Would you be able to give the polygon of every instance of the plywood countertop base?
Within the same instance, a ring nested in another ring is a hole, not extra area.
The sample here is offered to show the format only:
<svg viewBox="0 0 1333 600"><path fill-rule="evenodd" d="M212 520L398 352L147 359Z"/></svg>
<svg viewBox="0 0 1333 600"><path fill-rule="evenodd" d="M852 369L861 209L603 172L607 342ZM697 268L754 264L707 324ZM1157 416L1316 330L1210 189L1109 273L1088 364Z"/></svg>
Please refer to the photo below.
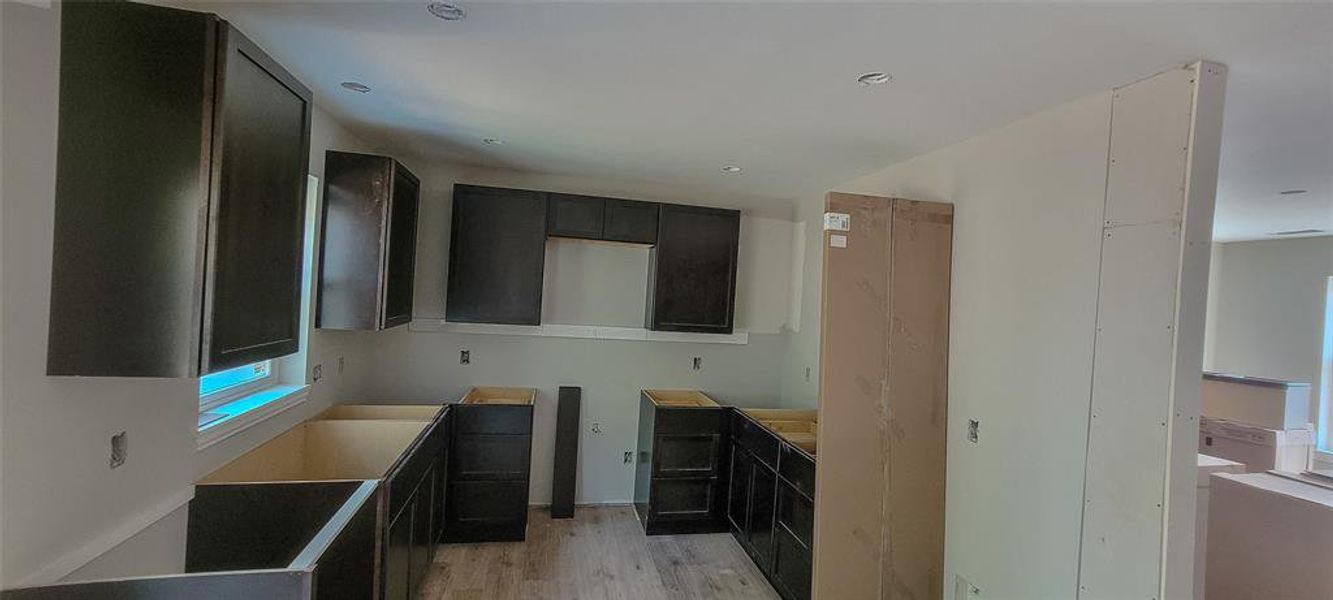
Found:
<svg viewBox="0 0 1333 600"><path fill-rule="evenodd" d="M505 405L530 406L534 404L537 393L536 388L510 387L473 387L462 399L461 404L484 405Z"/></svg>

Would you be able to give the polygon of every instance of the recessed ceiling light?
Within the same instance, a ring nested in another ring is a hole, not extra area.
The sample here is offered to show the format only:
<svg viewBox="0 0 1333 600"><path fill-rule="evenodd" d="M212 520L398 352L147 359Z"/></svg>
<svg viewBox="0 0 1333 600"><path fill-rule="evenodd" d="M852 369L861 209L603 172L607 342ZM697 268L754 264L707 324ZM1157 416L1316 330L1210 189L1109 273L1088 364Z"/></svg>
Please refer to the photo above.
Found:
<svg viewBox="0 0 1333 600"><path fill-rule="evenodd" d="M1268 235L1276 236L1289 236L1324 233L1324 230L1318 229L1298 229L1296 230L1292 230L1273 232Z"/></svg>
<svg viewBox="0 0 1333 600"><path fill-rule="evenodd" d="M1290 189L1288 190L1284 190L1277 193L1280 195L1296 195L1303 194L1307 193L1307 190L1301 189Z"/></svg>
<svg viewBox="0 0 1333 600"><path fill-rule="evenodd" d="M857 77L857 82L863 85L868 86L884 84L892 81L892 75L885 72L874 71L865 73Z"/></svg>
<svg viewBox="0 0 1333 600"><path fill-rule="evenodd" d="M743 171L742 167L734 165L726 165L721 168L722 172L730 174L737 174Z"/></svg>
<svg viewBox="0 0 1333 600"><path fill-rule="evenodd" d="M370 87L362 83L354 81L345 81L340 84L342 88L359 93L367 93L372 90Z"/></svg>
<svg viewBox="0 0 1333 600"><path fill-rule="evenodd" d="M437 17L445 20L454 21L463 19L466 15L465 9L455 4L437 1L435 2L430 2L427 6L430 13Z"/></svg>
<svg viewBox="0 0 1333 600"><path fill-rule="evenodd" d="M483 143L490 145L500 145L505 144L503 140L496 138L489 137L482 139Z"/></svg>

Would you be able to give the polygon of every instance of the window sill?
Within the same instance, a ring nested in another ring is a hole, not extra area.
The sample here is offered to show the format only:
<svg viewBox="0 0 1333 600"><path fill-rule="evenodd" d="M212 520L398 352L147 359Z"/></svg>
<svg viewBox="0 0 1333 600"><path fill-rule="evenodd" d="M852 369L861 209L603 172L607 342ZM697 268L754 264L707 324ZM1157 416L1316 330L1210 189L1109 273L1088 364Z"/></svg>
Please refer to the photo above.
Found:
<svg viewBox="0 0 1333 600"><path fill-rule="evenodd" d="M210 422L196 431L197 449L202 450L304 402L309 398L309 385L279 384L259 390L212 409L208 412L220 413L226 416Z"/></svg>

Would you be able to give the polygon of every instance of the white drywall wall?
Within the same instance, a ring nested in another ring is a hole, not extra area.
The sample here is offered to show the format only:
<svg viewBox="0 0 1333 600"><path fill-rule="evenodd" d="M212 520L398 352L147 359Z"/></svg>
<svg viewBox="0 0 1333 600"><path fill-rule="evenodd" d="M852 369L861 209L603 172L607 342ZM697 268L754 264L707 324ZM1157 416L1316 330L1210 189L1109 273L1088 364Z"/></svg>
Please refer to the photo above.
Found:
<svg viewBox="0 0 1333 600"><path fill-rule="evenodd" d="M531 502L549 502L556 392L559 385L583 386L578 503L629 502L632 498L633 465L623 463L623 453L635 451L640 388L702 388L724 402L750 406L779 406L781 385L775 373L785 352L790 283L794 223L784 219L746 214L742 219L738 272L736 330L751 332L748 345L570 339L417 331L402 328L378 334L369 342L368 354L375 359L361 397L344 397L341 401L428 402L458 398L472 385L510 385L536 387L542 391L535 413ZM629 182L613 182L447 165L414 171L422 180L414 318L439 321L444 315L452 186L457 182L662 201L727 206L726 198L697 199L663 188ZM547 279L544 295L544 322L642 327L647 273L647 250L622 246L560 240L548 242ZM459 350L470 350L471 365L459 365ZM691 369L691 358L702 357L702 370Z"/></svg>
<svg viewBox="0 0 1333 600"><path fill-rule="evenodd" d="M955 203L955 219L950 317L948 473L947 477L945 590L954 590L954 575L962 576L993 599L1070 598L1076 597L1084 468L1111 99L1109 91L1046 111L997 130L838 187L840 191ZM965 441L967 420L980 421L980 444Z"/></svg>
<svg viewBox="0 0 1333 600"><path fill-rule="evenodd" d="M1108 170L1113 92L1108 91L1046 111L956 145L918 157L838 187L839 191L954 203L956 207L951 302L949 425L945 590L955 590L955 576L964 578L990 598L1071 598L1079 596L1080 556L1098 541L1082 539L1085 478ZM1162 571L1122 573L1124 588L1161 586ZM1164 520L1159 506L1155 520L1120 522L1161 542ZM788 370L811 352L797 350L811 343L805 325L791 343ZM970 418L980 421L980 444L967 442L964 435ZM1153 462L1163 470L1169 462L1166 448L1160 446ZM1181 258L1177 249L1161 259L1178 270ZM1179 166L1172 190L1178 192L1185 175ZM815 198L807 206L809 218L816 217ZM1170 407L1166 390L1155 401ZM819 289L816 276L805 289ZM1168 342L1167 371L1173 363Z"/></svg>
<svg viewBox="0 0 1333 600"><path fill-rule="evenodd" d="M1320 362L1328 277L1333 277L1333 236L1298 239L1250 241L1216 244L1210 295L1206 369L1249 375L1308 382L1316 394L1320 387ZM1312 402L1311 423L1317 420L1318 402Z"/></svg>
<svg viewBox="0 0 1333 600"><path fill-rule="evenodd" d="M367 365L359 353L358 334L313 332L311 360L325 363L325 379L314 386L308 402L199 453L195 442L197 379L55 378L45 376L54 198L59 30L58 5L48 8L1 2L3 29L3 120L4 160L2 277L4 330L0 388L4 417L0 453L4 475L0 516L0 564L4 565L2 587L57 580L176 510L189 498L197 475L260 442L330 402L340 388L356 386L357 376ZM359 144L322 112L316 110L312 134L312 173L321 173L325 146ZM161 553L136 552L133 548L160 547L159 540L145 539L120 545L130 549L126 556L106 557L98 563L141 572L170 570L173 565L155 564ZM113 471L108 465L110 435L128 431L128 462ZM347 371L340 375L330 366L340 354L348 357ZM168 526L149 528L144 537L159 531L183 540Z"/></svg>

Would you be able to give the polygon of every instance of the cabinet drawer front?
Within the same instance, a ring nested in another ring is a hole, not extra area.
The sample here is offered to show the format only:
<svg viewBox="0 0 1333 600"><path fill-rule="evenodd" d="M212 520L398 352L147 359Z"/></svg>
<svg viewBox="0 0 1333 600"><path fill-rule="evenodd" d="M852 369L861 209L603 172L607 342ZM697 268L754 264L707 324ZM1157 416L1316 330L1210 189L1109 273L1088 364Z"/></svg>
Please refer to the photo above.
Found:
<svg viewBox="0 0 1333 600"><path fill-rule="evenodd" d="M452 481L449 487L449 500L447 508L450 523L456 522L465 523L504 522L526 519L528 495L528 483L524 481L507 481L503 482L481 481Z"/></svg>
<svg viewBox="0 0 1333 600"><path fill-rule="evenodd" d="M715 478L699 478L695 479L656 479L652 480L651 503L652 517L664 519L694 519L710 517L714 503L714 497L718 483Z"/></svg>
<svg viewBox="0 0 1333 600"><path fill-rule="evenodd" d="M530 463L530 437L522 435L470 435L457 435L451 467L454 476L460 480L526 480Z"/></svg>
<svg viewBox="0 0 1333 600"><path fill-rule="evenodd" d="M735 422L734 433L739 444L754 455L755 459L773 469L777 469L780 442L777 437L761 426L747 418L738 415Z"/></svg>
<svg viewBox="0 0 1333 600"><path fill-rule="evenodd" d="M779 474L799 491L810 498L814 498L815 482L815 462L808 456L788 444L782 443L779 462Z"/></svg>
<svg viewBox="0 0 1333 600"><path fill-rule="evenodd" d="M719 471L720 436L707 434L699 435L657 435L654 444L654 477L711 477Z"/></svg>
<svg viewBox="0 0 1333 600"><path fill-rule="evenodd" d="M799 542L787 532L780 529L777 533L774 548L773 578L778 584L779 591L786 600L807 600L811 597L812 557L809 551L802 547Z"/></svg>
<svg viewBox="0 0 1333 600"><path fill-rule="evenodd" d="M651 244L656 242L657 236L659 205L655 203L629 200L607 199L605 205L605 217L603 231L603 240Z"/></svg>
<svg viewBox="0 0 1333 600"><path fill-rule="evenodd" d="M455 415L454 431L459 434L530 434L532 430L532 406L489 406L457 405L453 407Z"/></svg>
<svg viewBox="0 0 1333 600"><path fill-rule="evenodd" d="M658 434L720 434L724 432L725 416L724 408L657 408L654 430Z"/></svg>
<svg viewBox="0 0 1333 600"><path fill-rule="evenodd" d="M778 489L777 521L781 528L785 528L792 534L808 549L812 547L813 533L813 502L798 493L789 484L781 483Z"/></svg>
<svg viewBox="0 0 1333 600"><path fill-rule="evenodd" d="M601 239L603 231L605 198L553 193L548 195L547 221L547 234L551 236L590 239Z"/></svg>

